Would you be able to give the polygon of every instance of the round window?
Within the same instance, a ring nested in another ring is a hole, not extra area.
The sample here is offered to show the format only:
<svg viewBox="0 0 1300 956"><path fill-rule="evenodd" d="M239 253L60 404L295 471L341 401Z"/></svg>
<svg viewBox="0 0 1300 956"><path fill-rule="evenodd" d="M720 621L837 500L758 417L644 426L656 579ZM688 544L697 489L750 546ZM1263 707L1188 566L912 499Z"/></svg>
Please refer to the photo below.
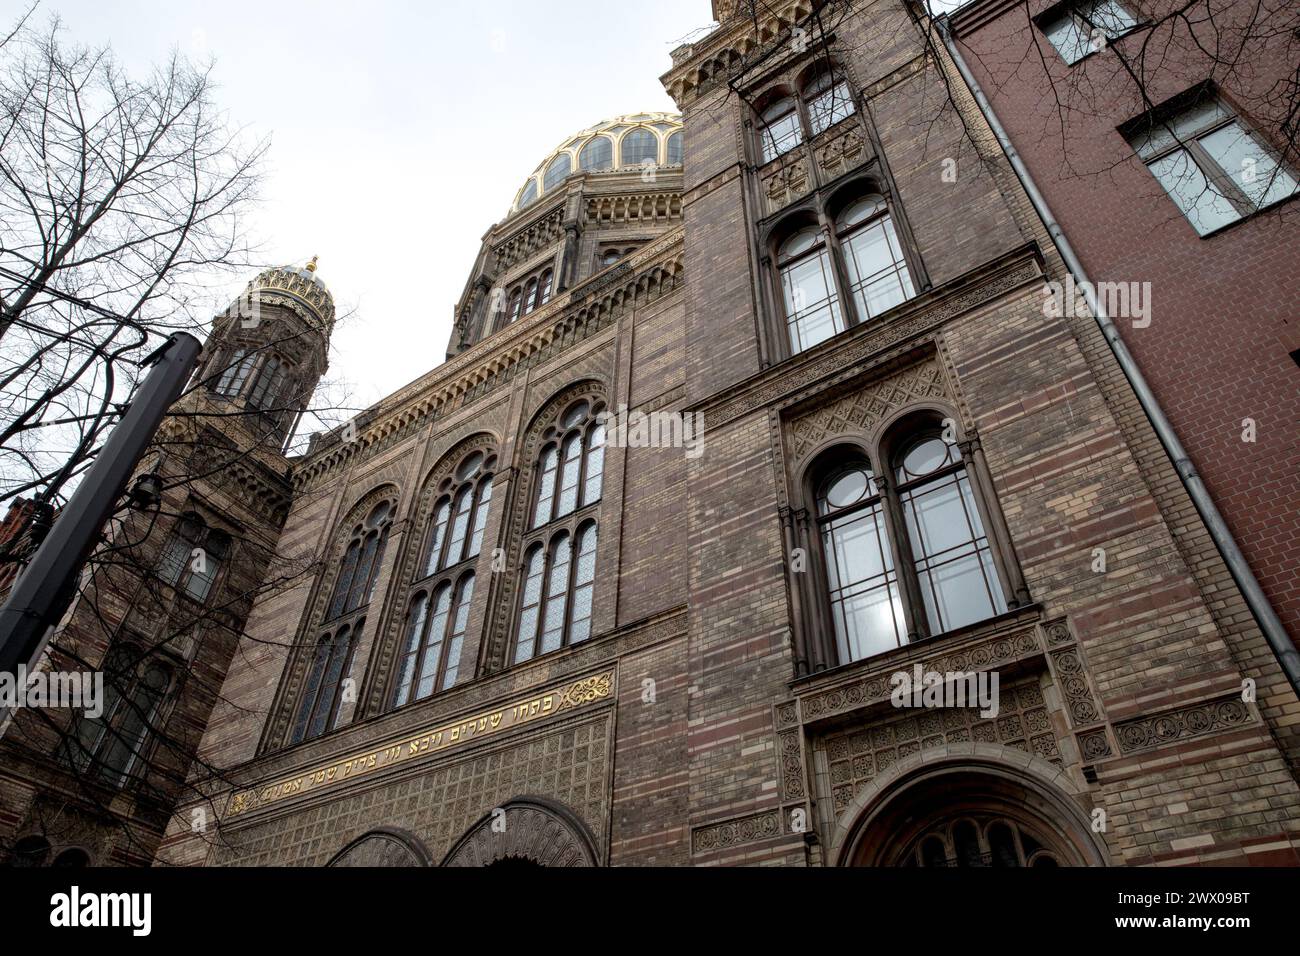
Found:
<svg viewBox="0 0 1300 956"><path fill-rule="evenodd" d="M588 405L586 401L580 401L565 412L562 421L562 426L567 429L575 426L582 422L586 417L588 412Z"/></svg>
<svg viewBox="0 0 1300 956"><path fill-rule="evenodd" d="M483 454L480 452L475 452L463 460L457 470L456 475L457 480L462 481L468 480L474 476L480 471L483 461Z"/></svg>
<svg viewBox="0 0 1300 956"><path fill-rule="evenodd" d="M945 443L938 435L919 439L909 446L902 456L897 478L901 483L925 476L949 464L960 457L955 446Z"/></svg>

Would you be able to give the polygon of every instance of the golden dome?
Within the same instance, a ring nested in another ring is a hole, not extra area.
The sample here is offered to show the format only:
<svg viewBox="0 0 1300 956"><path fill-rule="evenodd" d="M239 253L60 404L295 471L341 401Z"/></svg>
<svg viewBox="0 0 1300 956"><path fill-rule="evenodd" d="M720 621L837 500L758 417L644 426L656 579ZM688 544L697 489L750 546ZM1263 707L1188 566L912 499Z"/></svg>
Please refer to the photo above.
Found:
<svg viewBox="0 0 1300 956"><path fill-rule="evenodd" d="M676 113L650 112L622 115L601 122L570 137L540 163L516 193L511 209L512 213L527 207L576 172L596 172L632 169L651 163L662 166L680 166L682 161L681 115Z"/></svg>
<svg viewBox="0 0 1300 956"><path fill-rule="evenodd" d="M287 295L293 302L305 307L327 328L331 328L335 317L335 305L331 294L316 271L318 257L313 256L309 263L302 267L290 265L275 267L265 270L248 284L247 293L250 297L258 292L281 293Z"/></svg>

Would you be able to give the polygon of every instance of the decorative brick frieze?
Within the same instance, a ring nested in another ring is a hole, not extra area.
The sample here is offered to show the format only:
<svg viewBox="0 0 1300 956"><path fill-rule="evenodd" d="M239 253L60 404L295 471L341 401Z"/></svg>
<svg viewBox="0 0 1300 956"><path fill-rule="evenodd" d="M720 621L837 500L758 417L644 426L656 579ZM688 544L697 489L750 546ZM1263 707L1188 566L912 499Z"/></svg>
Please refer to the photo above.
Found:
<svg viewBox="0 0 1300 956"><path fill-rule="evenodd" d="M1236 729L1255 723L1255 718L1250 707L1239 696L1220 698L1189 707L1118 723L1114 728L1121 752L1127 755L1187 739L1201 737Z"/></svg>
<svg viewBox="0 0 1300 956"><path fill-rule="evenodd" d="M702 854L724 850L746 844L772 839L782 835L780 812L775 809L692 828L692 852Z"/></svg>

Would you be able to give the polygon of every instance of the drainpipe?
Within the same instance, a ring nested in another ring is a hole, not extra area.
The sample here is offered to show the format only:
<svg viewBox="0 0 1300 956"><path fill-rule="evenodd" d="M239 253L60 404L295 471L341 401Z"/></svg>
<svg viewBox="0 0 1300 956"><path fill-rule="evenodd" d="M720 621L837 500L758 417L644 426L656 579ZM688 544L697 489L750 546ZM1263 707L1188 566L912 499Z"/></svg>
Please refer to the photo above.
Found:
<svg viewBox="0 0 1300 956"><path fill-rule="evenodd" d="M1300 696L1300 655L1266 596L1152 391L1088 280L1082 264L998 119L992 107L961 54L951 34L948 20L946 16L935 19L943 43L1054 242L1063 260L1084 292L1086 300L1103 335L1168 455L1292 688Z"/></svg>

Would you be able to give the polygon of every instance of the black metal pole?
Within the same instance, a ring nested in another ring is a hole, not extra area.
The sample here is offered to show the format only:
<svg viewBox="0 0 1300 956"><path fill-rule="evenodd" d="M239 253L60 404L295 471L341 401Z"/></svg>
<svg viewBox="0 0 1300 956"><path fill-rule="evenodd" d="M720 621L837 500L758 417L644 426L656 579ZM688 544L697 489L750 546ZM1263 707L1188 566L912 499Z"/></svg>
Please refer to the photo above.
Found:
<svg viewBox="0 0 1300 956"><path fill-rule="evenodd" d="M155 364L138 389L121 421L113 428L95 460L24 571L20 575L0 613L0 673L16 674L19 665L31 665L37 660L53 627L58 624L71 602L79 574L126 483L140 461L169 407L179 396L195 366L202 344L187 333L174 333L153 357Z"/></svg>

